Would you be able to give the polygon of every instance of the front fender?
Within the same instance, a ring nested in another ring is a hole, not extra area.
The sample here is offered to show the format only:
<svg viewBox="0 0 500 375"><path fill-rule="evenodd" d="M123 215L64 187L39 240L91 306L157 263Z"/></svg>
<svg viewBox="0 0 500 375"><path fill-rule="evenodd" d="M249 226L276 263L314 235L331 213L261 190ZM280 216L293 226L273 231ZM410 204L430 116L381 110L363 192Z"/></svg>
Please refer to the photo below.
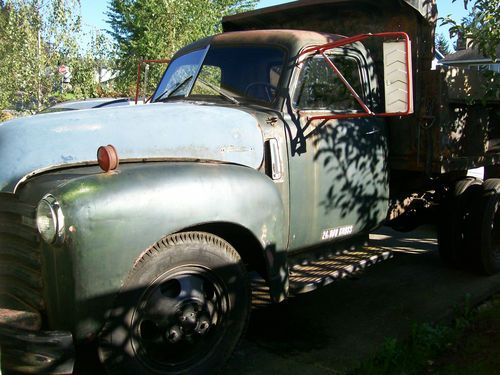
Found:
<svg viewBox="0 0 500 375"><path fill-rule="evenodd" d="M143 251L165 236L195 225L217 222L235 223L248 229L260 243L263 249L271 249L278 254L284 254L287 236L283 202L273 182L266 176L250 168L236 165L179 162L171 163L127 164L115 172L81 175L66 181L51 192L61 204L65 220L65 237L62 248L54 249L55 256L51 273L57 276L57 301L52 308L51 321L73 331L78 340L95 333L101 325L103 313L111 304L113 297L122 285L133 265Z"/></svg>

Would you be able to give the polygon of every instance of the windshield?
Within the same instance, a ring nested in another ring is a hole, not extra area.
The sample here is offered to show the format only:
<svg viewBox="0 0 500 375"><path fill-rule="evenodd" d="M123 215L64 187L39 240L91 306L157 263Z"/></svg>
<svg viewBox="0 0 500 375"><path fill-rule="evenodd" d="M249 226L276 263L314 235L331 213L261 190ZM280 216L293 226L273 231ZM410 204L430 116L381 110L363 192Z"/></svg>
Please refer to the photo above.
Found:
<svg viewBox="0 0 500 375"><path fill-rule="evenodd" d="M239 46L221 47L211 46L207 49L197 50L181 56L173 61L168 67L154 95L153 101L161 101L174 97L205 98L209 96L223 97L237 103L236 99L271 103L277 95L278 85L286 53L281 49L274 47L250 46Z"/></svg>

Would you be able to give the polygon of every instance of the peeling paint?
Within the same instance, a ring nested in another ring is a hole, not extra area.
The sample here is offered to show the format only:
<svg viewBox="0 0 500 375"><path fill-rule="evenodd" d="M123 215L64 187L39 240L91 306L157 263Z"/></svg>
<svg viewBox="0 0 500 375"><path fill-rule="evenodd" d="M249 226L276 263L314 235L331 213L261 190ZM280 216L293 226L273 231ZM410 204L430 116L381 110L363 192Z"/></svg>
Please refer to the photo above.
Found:
<svg viewBox="0 0 500 375"><path fill-rule="evenodd" d="M57 127L53 129L53 132L57 133L72 132L72 133L80 131L85 131L83 132L92 131L97 131L101 129L101 125L94 124L96 125L82 125L76 126L72 125L66 126Z"/></svg>
<svg viewBox="0 0 500 375"><path fill-rule="evenodd" d="M221 152L250 152L254 150L252 147L246 146L236 146L232 145L230 146L226 146L220 149Z"/></svg>

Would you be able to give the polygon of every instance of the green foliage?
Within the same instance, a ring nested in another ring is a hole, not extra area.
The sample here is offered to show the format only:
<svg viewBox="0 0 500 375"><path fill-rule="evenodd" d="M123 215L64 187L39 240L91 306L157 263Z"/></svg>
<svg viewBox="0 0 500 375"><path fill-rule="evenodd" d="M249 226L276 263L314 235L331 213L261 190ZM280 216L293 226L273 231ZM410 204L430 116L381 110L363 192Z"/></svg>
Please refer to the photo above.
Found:
<svg viewBox="0 0 500 375"><path fill-rule="evenodd" d="M451 52L449 44L447 40L444 36L443 34L437 34L435 44L436 49L441 53L444 55L446 55L450 53Z"/></svg>
<svg viewBox="0 0 500 375"><path fill-rule="evenodd" d="M416 375L431 372L436 359L450 347L450 345L460 339L476 318L477 312L470 307L470 297L466 295L464 303L455 313L456 317L451 325L422 323L413 325L409 339L405 342L401 342L393 338L386 340L383 346L377 355L370 360L364 363L357 369L353 371L351 375L397 375L401 374L410 375Z"/></svg>
<svg viewBox="0 0 500 375"><path fill-rule="evenodd" d="M71 85L63 91L68 91L74 95L75 99L109 96L116 96L112 88L107 84L101 84L102 79L101 74L104 69L109 69L112 65L112 51L111 42L105 33L97 31L90 36L90 41L89 45L85 51L78 51L77 55L67 60L66 64L69 65L71 73Z"/></svg>
<svg viewBox="0 0 500 375"><path fill-rule="evenodd" d="M0 41L0 84L2 88L0 96L0 108L12 108L34 110L39 109L47 100L49 95L54 89L58 82L57 65L63 56L73 53L76 43L70 37L74 29L79 27L79 19L72 14L70 10L77 4L76 0L59 0L50 2L38 0L7 0L0 4L1 10L0 33L2 37Z"/></svg>
<svg viewBox="0 0 500 375"><path fill-rule="evenodd" d="M108 13L109 21L112 30L111 34L115 41L118 53L117 68L120 72L119 83L121 90L131 93L135 87L137 64L140 59L161 59L170 58L180 48L193 41L220 31L220 20L222 16L250 9L255 6L257 0L193 0L189 1L167 0L111 0ZM156 64L151 66L149 73L149 81L153 86L158 82L164 66Z"/></svg>
<svg viewBox="0 0 500 375"><path fill-rule="evenodd" d="M477 315L472 323L467 326L467 329L461 337L453 343L442 358L437 359L434 373L445 375L466 375L470 374L479 375L483 375L497 374L500 367L500 298L497 296L481 306L477 309Z"/></svg>
<svg viewBox="0 0 500 375"><path fill-rule="evenodd" d="M496 49L500 42L500 29L498 26L500 23L500 0L473 0L475 1L464 0L464 7L470 10L469 15L459 22L452 19L450 15L443 18L442 25L450 24L450 35L455 36L459 34L469 37L472 41L472 45L478 46L479 50L488 56L494 61L496 61Z"/></svg>
<svg viewBox="0 0 500 375"><path fill-rule="evenodd" d="M95 74L99 68L109 64L110 52L110 44L105 35L97 33L91 37L92 42L86 52L82 52L78 42L82 35L80 24L80 0L0 0L0 109L7 108L34 112L61 99L61 93L66 92L77 98L102 95L103 93L95 79ZM62 84L57 68L63 64L69 66L72 75L71 84Z"/></svg>
<svg viewBox="0 0 500 375"><path fill-rule="evenodd" d="M0 85L0 108L7 108L10 103L31 103L37 99L33 96L37 93L38 82L42 77L35 74L38 72L37 59L37 28L39 21L36 15L35 8L28 2L23 2L19 1L14 4L11 2L0 4Z"/></svg>

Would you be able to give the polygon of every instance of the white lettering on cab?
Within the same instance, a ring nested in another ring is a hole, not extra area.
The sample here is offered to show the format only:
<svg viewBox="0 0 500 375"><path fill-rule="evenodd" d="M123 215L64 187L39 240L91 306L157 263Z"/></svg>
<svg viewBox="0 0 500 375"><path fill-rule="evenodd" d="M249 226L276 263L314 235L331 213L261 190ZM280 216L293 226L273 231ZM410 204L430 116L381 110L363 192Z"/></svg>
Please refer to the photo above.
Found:
<svg viewBox="0 0 500 375"><path fill-rule="evenodd" d="M331 239L350 235L353 231L353 224L348 226L339 227L335 228L327 229L322 232L322 235L321 240L327 240Z"/></svg>

